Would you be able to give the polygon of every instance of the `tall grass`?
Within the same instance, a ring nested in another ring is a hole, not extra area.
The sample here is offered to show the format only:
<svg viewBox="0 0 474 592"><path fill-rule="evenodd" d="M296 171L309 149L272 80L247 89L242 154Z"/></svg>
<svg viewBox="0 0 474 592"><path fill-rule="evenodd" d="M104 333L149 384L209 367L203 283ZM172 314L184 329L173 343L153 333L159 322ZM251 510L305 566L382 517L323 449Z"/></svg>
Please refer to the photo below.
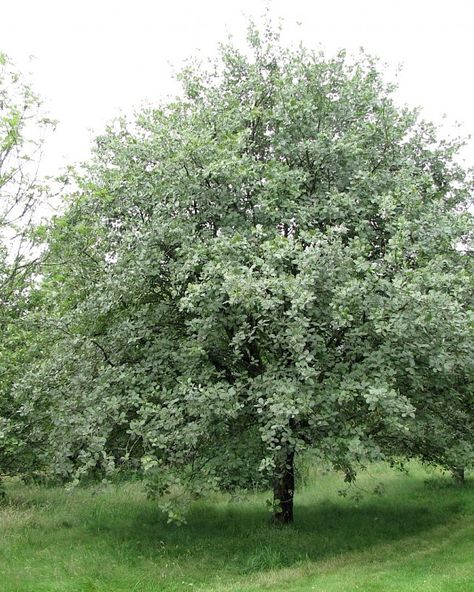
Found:
<svg viewBox="0 0 474 592"><path fill-rule="evenodd" d="M471 479L464 487L456 486L448 476L412 465L407 475L395 472L383 466L374 467L360 478L361 487L370 491L382 480L386 491L383 496L365 495L361 500L337 495L343 481L339 475L313 471L297 497L294 526L280 528L271 526L265 503L266 494L253 494L237 502L229 501L228 496L218 495L192 503L184 526L170 525L137 483L73 490L8 483L8 500L0 507L0 592L165 592L189 590L229 592L317 590L321 591L377 591L474 592L474 485Z"/></svg>

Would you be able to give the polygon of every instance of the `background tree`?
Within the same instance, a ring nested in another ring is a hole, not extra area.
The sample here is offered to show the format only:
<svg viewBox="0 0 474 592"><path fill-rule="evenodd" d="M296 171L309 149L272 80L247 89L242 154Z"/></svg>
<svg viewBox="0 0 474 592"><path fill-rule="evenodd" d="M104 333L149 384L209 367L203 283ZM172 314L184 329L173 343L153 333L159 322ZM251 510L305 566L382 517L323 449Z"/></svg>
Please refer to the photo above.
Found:
<svg viewBox="0 0 474 592"><path fill-rule="evenodd" d="M34 259L30 234L34 214L44 191L38 180L38 168L45 132L55 124L42 113L41 103L19 72L5 55L0 52L0 473L10 471L18 456L19 440L6 430L16 411L11 396L11 388L18 371L24 372L29 348L29 331L23 323L27 299L34 280L32 269Z"/></svg>
<svg viewBox="0 0 474 592"><path fill-rule="evenodd" d="M37 310L54 339L49 351L14 385L24 424L42 452L41 461L64 477L77 480L88 475L108 474L125 465L145 471L156 494L178 484L200 494L211 488L238 488L261 482L273 485L275 523L293 520L294 461L308 447L351 477L362 462L423 454L423 435L442 425L439 444L442 454L452 453L460 410L471 413L457 385L473 376L472 276L456 245L472 238L472 218L466 209L472 193L472 177L455 162L460 142L437 141L434 127L418 119L417 112L395 105L392 86L385 83L374 60L364 55L351 61L342 53L331 59L304 49L284 50L270 26L262 33L250 27L248 53L224 44L213 70L192 66L182 71L183 96L157 109L144 110L134 121L117 120L97 142L95 154L66 213L49 227L43 289L50 306Z"/></svg>

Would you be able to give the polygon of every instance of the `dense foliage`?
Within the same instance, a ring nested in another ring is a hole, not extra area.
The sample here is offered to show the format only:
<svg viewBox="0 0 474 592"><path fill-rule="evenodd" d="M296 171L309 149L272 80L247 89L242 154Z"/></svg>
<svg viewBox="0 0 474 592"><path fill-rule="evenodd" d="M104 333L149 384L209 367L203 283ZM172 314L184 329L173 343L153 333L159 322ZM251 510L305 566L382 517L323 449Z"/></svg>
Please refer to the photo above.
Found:
<svg viewBox="0 0 474 592"><path fill-rule="evenodd" d="M43 231L47 242L38 301L31 320L38 326L35 356L13 389L20 412L14 421L25 446L38 452L36 464L69 480L113 473L119 469L144 470L155 493L185 487L198 494L210 488L234 489L273 482L276 521L291 521L295 456L308 447L352 478L357 465L368 460L414 456L451 466L472 463L473 290L472 260L464 251L472 237L472 216L466 211L472 194L472 178L455 161L460 142L437 141L435 130L410 109L398 107L374 60L362 55L353 61L341 54L331 60L304 49L282 50L274 31L249 30L249 54L229 45L222 46L219 61L210 69L192 66L182 71L183 96L162 107L141 112L134 121L117 120L97 142L94 159L78 180L81 189L70 196L66 212Z"/></svg>

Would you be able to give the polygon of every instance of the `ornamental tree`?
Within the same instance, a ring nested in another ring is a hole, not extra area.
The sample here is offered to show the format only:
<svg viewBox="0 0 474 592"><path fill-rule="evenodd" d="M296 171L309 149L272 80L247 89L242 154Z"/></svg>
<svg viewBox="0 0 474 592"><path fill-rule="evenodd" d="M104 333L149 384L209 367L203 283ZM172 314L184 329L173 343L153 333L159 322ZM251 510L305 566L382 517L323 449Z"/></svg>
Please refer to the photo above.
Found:
<svg viewBox="0 0 474 592"><path fill-rule="evenodd" d="M306 49L284 50L271 28L262 33L251 27L247 52L225 44L212 68L191 65L180 74L183 95L159 108L143 110L133 121L117 120L96 143L95 156L80 179L80 190L70 198L66 213L49 227L43 274L50 305L36 311L53 344L14 388L30 437L42 451L42 462L69 480L126 467L145 472L155 493L165 492L177 483L196 492L272 484L275 523L293 521L294 459L308 447L351 476L359 463L401 455L422 456L427 447L422 435L441 425L440 451L452 453L461 405L458 386L473 380L472 276L464 247L472 238L472 218L467 209L472 189L471 176L456 163L459 141L437 140L435 127L419 119L417 112L395 104L392 85L385 83L375 60L365 55L350 60L342 53L330 59Z"/></svg>

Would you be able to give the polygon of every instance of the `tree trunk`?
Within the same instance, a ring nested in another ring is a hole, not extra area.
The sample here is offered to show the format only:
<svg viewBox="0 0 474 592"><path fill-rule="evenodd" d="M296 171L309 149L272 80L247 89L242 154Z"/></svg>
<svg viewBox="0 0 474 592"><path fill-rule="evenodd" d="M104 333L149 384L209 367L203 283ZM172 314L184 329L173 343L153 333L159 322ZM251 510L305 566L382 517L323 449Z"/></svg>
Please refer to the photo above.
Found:
<svg viewBox="0 0 474 592"><path fill-rule="evenodd" d="M453 478L458 484L464 484L465 482L465 471L464 467L455 467L451 470Z"/></svg>
<svg viewBox="0 0 474 592"><path fill-rule="evenodd" d="M283 451L280 464L276 468L273 490L274 504L273 523L279 525L289 524L293 522L293 501L295 480L294 475L294 451Z"/></svg>

